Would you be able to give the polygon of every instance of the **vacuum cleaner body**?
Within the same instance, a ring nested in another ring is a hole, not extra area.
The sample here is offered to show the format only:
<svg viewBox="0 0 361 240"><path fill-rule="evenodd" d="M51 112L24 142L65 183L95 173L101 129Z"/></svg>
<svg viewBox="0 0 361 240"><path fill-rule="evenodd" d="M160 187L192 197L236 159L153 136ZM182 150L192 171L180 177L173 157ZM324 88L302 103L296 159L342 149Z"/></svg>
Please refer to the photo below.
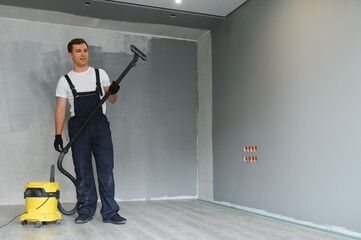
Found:
<svg viewBox="0 0 361 240"><path fill-rule="evenodd" d="M25 225L29 222L35 222L37 227L41 227L43 222L55 222L60 225L61 214L58 210L58 200L60 196L59 184L56 182L29 182L24 186L25 209L25 213L20 216L21 224Z"/></svg>

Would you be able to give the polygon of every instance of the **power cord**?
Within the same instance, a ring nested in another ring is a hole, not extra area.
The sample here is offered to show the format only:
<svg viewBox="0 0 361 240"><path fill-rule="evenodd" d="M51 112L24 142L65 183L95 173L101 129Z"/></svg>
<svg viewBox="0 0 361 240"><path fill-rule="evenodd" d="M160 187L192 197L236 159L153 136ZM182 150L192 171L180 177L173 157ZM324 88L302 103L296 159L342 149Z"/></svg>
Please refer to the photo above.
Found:
<svg viewBox="0 0 361 240"><path fill-rule="evenodd" d="M26 214L29 212L26 212L22 213L16 216L7 223L3 225L0 226L0 228L4 228L5 227L15 220L17 218L24 214ZM49 199L51 197L48 197L40 206L36 208L36 210L40 209L43 205L44 206Z"/></svg>

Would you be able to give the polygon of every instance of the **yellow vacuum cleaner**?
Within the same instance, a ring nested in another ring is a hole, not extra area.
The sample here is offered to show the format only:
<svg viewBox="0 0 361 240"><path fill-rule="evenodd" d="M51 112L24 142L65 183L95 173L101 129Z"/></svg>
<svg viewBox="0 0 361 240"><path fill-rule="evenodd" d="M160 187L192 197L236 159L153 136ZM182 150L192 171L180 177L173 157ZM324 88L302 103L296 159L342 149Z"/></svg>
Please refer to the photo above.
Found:
<svg viewBox="0 0 361 240"><path fill-rule="evenodd" d="M29 182L25 185L24 189L25 207L25 213L20 216L21 225L25 225L29 222L35 222L35 227L39 228L45 223L50 222L54 222L57 224L61 224L61 214L58 210L58 200L60 196L59 184L56 182L54 182L54 165L51 165L51 171L50 182Z"/></svg>

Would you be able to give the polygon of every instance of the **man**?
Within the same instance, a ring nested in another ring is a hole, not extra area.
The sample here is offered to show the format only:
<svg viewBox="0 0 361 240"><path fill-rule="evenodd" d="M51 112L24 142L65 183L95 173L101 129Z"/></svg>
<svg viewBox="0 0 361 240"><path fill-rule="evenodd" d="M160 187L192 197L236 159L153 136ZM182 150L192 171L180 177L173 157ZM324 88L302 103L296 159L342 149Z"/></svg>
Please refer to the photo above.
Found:
<svg viewBox="0 0 361 240"><path fill-rule="evenodd" d="M76 175L76 189L77 199L80 205L77 210L79 216L74 221L78 224L85 223L91 220L96 210L97 202L97 193L93 174L92 161L92 154L94 156L98 178L99 192L102 205L100 212L105 223L123 224L127 220L118 214L119 207L114 198L114 188L113 168L114 164L113 155L113 147L109 123L105 115L106 108L106 104L104 103L71 146L74 166ZM72 138L78 130L104 94L110 91L108 100L112 103L116 102L118 95L119 86L114 82L110 85L109 77L103 69L94 69L88 65L88 43L83 39L73 39L68 44L69 57L73 60L73 69L67 75L60 77L56 90L55 131L55 137L54 146L57 151L61 152L63 148L62 132L65 120L66 102L68 101L70 105L70 118L68 122L68 129L69 137Z"/></svg>

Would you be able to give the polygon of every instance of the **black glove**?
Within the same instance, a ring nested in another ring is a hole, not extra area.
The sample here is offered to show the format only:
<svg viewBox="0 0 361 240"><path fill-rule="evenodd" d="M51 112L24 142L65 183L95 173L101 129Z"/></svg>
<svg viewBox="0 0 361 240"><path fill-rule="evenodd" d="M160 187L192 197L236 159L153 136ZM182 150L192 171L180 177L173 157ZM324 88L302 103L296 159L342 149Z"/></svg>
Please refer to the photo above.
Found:
<svg viewBox="0 0 361 240"><path fill-rule="evenodd" d="M110 94L113 95L115 94L119 91L120 87L118 83L117 85L115 81L114 81L113 81L109 88Z"/></svg>
<svg viewBox="0 0 361 240"><path fill-rule="evenodd" d="M63 142L61 134L57 134L59 135L55 135L54 146L54 147L56 151L61 152L63 149Z"/></svg>

